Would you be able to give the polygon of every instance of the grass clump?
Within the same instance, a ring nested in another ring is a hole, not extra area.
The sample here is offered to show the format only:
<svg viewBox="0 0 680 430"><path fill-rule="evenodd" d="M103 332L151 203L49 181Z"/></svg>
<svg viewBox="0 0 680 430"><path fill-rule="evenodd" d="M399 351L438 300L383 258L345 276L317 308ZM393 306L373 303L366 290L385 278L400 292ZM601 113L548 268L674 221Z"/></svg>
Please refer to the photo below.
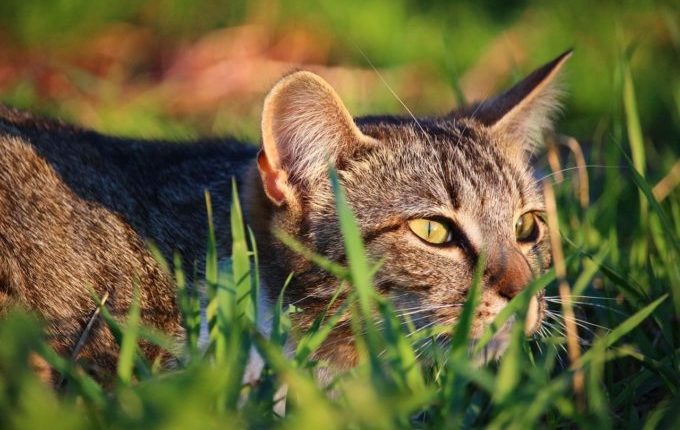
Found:
<svg viewBox="0 0 680 430"><path fill-rule="evenodd" d="M336 175L330 174L347 255L347 267L310 252L282 234L279 239L341 280L348 294L338 295L306 332L293 334L291 319L296 307L284 307L282 297L274 304L268 338L257 328L259 272L256 245L243 219L235 188L231 214L233 244L228 265L218 262L215 235L209 236L205 272L208 302L209 346L204 350L197 345L201 328L199 298L186 280L180 256L172 260L186 335L175 369L161 373L157 363L148 363L138 354L137 341L142 339L169 347L170 340L139 325L139 307L132 306L127 322L115 322L101 305L101 313L122 345L116 384L106 389L87 376L70 358L57 356L41 338L40 323L20 311L7 314L0 324L0 419L3 428L292 428L350 429L435 428L680 428L680 199L677 148L680 93L677 76L678 25L673 5L642 3L625 6L613 2L540 3L523 7L490 2L433 2L430 7L407 1L352 2L360 15L349 20L345 3L324 2L322 13L297 0L265 19L239 1L226 14L229 25L255 22L280 32L302 21L327 39L346 41L327 52L326 62L355 67L366 66L355 43L382 69L422 61L432 61L459 101L466 98L457 78L479 58L480 48L516 44L532 55L534 65L573 44L577 52L570 70L570 114L559 128L586 138L582 150L573 139L566 140L578 163L567 162L540 180L553 182L564 261L564 273L547 272L510 303L471 349L469 331L482 285L473 281L457 325L418 331L372 288L372 274L380 263L367 260L358 231ZM157 1L71 7L60 1L46 10L40 0L3 2L0 6L3 37L29 49L75 44L93 29L123 20L144 30L160 28L160 45L172 45L174 22L183 27L182 38L193 38L223 26L219 1L172 2L172 20L155 13ZM94 80L66 68L74 83L97 96L96 115L75 96L56 107L37 77L21 79L3 90L2 100L25 106L34 106L72 116L113 131L177 137L178 123L169 120L166 104L154 90L130 104L128 91L113 92L108 75ZM522 320L531 294L545 287L548 305L547 321L536 338L526 339L517 323L502 359L478 367L470 360L510 318ZM312 358L345 311L351 313L351 327L361 363L320 388L315 377L327 365ZM581 356L570 361L558 287L563 279L570 285ZM64 375L64 385L59 394L44 386L27 364L38 354ZM128 81L145 83L158 73L165 51L140 56ZM367 107L356 96L355 107L375 113L400 108L386 90ZM438 111L441 95L420 96L404 99L416 111ZM252 350L262 355L263 369L259 381L243 383ZM619 50L634 36L643 39L636 52ZM210 20L186 19L190 10L199 10ZM286 415L280 415L282 392L287 391ZM239 110L237 114L255 118L257 110ZM115 78L125 69L121 64L109 73ZM435 340L445 335L451 340L446 347ZM575 373L581 373L583 382L574 388ZM618 35L612 34L612 21L618 21ZM187 134L213 130L206 125ZM257 123L246 134L257 135ZM16 77L32 68L17 69ZM499 37L499 28L512 30ZM240 107L243 97L232 97ZM210 116L205 124L220 122ZM292 352L288 340L297 340Z"/></svg>
<svg viewBox="0 0 680 430"><path fill-rule="evenodd" d="M285 308L281 297L274 308L269 339L257 329L258 262L255 244L244 223L235 186L231 213L233 245L229 264L218 266L215 237L210 235L206 264L210 342L205 352L198 347L198 300L185 283L180 258L175 258L175 275L187 334L178 369L163 373L143 360L134 344L140 338L159 343L168 342L139 326L139 307L133 303L127 322L113 326L122 346L115 389L105 391L68 360L55 356L40 338L38 324L20 313L10 314L0 327L0 396L0 407L7 427L22 428L48 425L52 428L178 428L183 426L278 428L434 428L632 427L639 428L672 427L677 419L677 394L680 378L677 321L677 234L680 229L677 192L661 203L655 200L649 184L630 164L631 179L614 189L621 197L641 194L649 208L647 224L620 246L616 228L597 223L604 209L597 200L586 210L567 200L573 198L568 187L557 187L568 278L572 281L582 355L575 363L567 359L564 323L557 315L560 309L553 269L539 278L507 306L472 349L479 352L508 318L523 319L531 294L546 287L551 315L541 336L527 340L519 323L513 327L509 348L499 361L476 367L471 360L469 330L481 289L478 275L472 285L457 325L453 327L431 327L416 332L372 287L372 274L376 267L364 254L361 237L336 175L330 175L348 259L347 268L300 249L293 239L280 236L284 242L301 251L342 280L349 287L346 295L336 295L339 310L321 315L306 333L300 333L294 354L286 353L286 341L292 338L290 317L295 308ZM314 376L327 364L312 360L314 350L324 341L344 311L350 312L354 340L360 352L360 363L354 370L339 374L325 387L319 387ZM64 374L67 388L59 395L42 385L25 364L36 351ZM264 367L260 380L244 383L246 367L253 349L262 356ZM572 382L575 372L583 372L581 406ZM641 264L634 254L639 246L646 246L647 258ZM286 413L281 417L280 399L285 385L287 392ZM443 333L450 334L448 347L434 341ZM104 305L102 314L110 324L117 324L107 317Z"/></svg>

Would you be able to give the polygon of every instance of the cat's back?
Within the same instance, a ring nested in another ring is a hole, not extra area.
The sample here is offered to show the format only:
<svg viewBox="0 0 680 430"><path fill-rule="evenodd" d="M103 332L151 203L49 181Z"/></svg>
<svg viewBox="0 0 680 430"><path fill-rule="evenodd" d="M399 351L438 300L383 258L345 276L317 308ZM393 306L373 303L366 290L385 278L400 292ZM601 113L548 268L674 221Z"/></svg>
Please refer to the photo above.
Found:
<svg viewBox="0 0 680 430"><path fill-rule="evenodd" d="M256 153L255 146L229 139L216 139L176 142L123 138L105 135L54 120L41 118L27 112L0 105L0 157L5 159L6 168L4 186L17 179L17 158L26 162L31 158L43 167L32 170L35 175L42 175L39 169L47 169L67 189L78 197L113 213L129 223L143 240L154 242L168 255L174 251L180 251L189 261L199 259L204 255L207 233L207 213L205 207L205 190L211 194L218 236L226 248L229 241L229 230L226 225L231 194L231 178L235 177L240 186ZM10 161L10 152L14 160Z"/></svg>

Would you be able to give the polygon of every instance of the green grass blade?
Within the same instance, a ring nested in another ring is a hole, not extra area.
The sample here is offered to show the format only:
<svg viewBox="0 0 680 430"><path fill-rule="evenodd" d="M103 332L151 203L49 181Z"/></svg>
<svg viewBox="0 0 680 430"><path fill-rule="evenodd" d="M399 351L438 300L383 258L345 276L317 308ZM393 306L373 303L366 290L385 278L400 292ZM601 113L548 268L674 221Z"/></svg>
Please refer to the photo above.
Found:
<svg viewBox="0 0 680 430"><path fill-rule="evenodd" d="M353 308L353 313L351 321L354 334L355 345L361 357L365 343L372 374L382 381L383 368L379 363L380 348L379 343L379 337L373 319L375 291L373 289L372 267L369 263L363 244L363 239L351 209L347 201L336 170L329 167L331 187L335 197L336 211L343 239L348 265L351 286L356 294L357 309Z"/></svg>
<svg viewBox="0 0 680 430"><path fill-rule="evenodd" d="M138 288L135 288L130 309L123 330L117 369L118 381L125 385L129 385L132 379L133 369L138 348L137 344L139 336L139 330L141 318L140 294Z"/></svg>
<svg viewBox="0 0 680 430"><path fill-rule="evenodd" d="M277 298L277 301L273 311L271 335L270 341L275 345L282 347L286 344L291 327L291 323L288 312L284 311L284 295L292 279L293 275L292 272L287 278Z"/></svg>
<svg viewBox="0 0 680 430"><path fill-rule="evenodd" d="M663 232L666 237L665 243L670 245L667 254L663 256L668 273L674 307L677 316L680 316L680 240L676 235L670 220L663 209L654 197L651 187L645 180L635 169L631 169L633 180L643 196L645 197L662 226ZM631 161L624 153L625 161L630 165Z"/></svg>
<svg viewBox="0 0 680 430"><path fill-rule="evenodd" d="M332 188L335 196L337 216L339 221L345 247L352 284L357 293L359 305L364 316L370 315L373 295L371 268L364 250L362 237L351 210L347 202L343 191L340 185L339 179L335 170L331 168L330 175Z"/></svg>
<svg viewBox="0 0 680 430"><path fill-rule="evenodd" d="M235 179L232 179L232 201L230 213L232 241L232 274L236 297L236 304L238 318L244 318L253 325L256 321L256 296L257 288L253 286L251 275L250 253L247 242L245 226L237 189Z"/></svg>
<svg viewBox="0 0 680 430"><path fill-rule="evenodd" d="M481 252L476 266L470 288L460 316L457 321L454 330L451 343L451 355L461 356L466 353L469 346L471 328L474 321L476 311L481 299L481 290L482 278L486 265L486 254Z"/></svg>
<svg viewBox="0 0 680 430"><path fill-rule="evenodd" d="M187 285L185 274L183 268L183 263L180 254L174 252L173 264L175 271L175 280L177 287L177 297L183 325L186 335L186 345L191 358L198 356L199 352L198 339L199 341L201 320L200 311L200 301L197 294L194 289L190 289Z"/></svg>
<svg viewBox="0 0 680 430"><path fill-rule="evenodd" d="M667 297L668 297L668 293L663 295L640 310L620 324L607 334L602 339L606 347L610 347L627 334L637 327L655 311L658 307ZM590 349L584 353L576 365L582 366L590 360L592 359L592 353Z"/></svg>
<svg viewBox="0 0 680 430"><path fill-rule="evenodd" d="M350 278L349 270L341 265L330 260L310 250L303 244L298 241L283 230L275 230L273 233L278 240L279 240L292 250L301 255L321 268L339 279L344 279L349 280Z"/></svg>
<svg viewBox="0 0 680 430"><path fill-rule="evenodd" d="M475 343L474 352L479 354L492 338L495 332L501 328L511 316L522 309L526 310L532 297L539 291L545 288L551 282L555 279L555 271L552 269L532 281L529 286L512 299L498 314L492 323L485 330L479 340Z"/></svg>

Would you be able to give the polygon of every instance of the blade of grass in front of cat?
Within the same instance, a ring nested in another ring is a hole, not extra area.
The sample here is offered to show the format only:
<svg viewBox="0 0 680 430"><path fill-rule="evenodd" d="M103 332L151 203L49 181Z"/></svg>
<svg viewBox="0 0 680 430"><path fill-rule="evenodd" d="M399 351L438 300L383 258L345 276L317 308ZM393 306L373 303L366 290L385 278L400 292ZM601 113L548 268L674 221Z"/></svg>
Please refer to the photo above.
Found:
<svg viewBox="0 0 680 430"><path fill-rule="evenodd" d="M336 429L344 428L342 417L329 401L325 394L320 391L314 379L291 366L291 364L286 358L281 351L276 348L266 339L257 333L254 338L254 342L262 353L266 361L277 373L281 379L288 387L288 394L287 409L295 408L291 419L287 419L284 428L296 429L303 428Z"/></svg>
<svg viewBox="0 0 680 430"><path fill-rule="evenodd" d="M452 330L451 344L446 363L456 363L468 359L468 352L470 348L470 335L476 312L481 298L482 278L486 265L486 255L483 251L479 257L463 308ZM443 410L448 423L454 426L460 425L463 421L464 405L463 397L466 393L465 387L469 379L459 374L451 366L447 366L445 370L444 389L443 396L447 405ZM475 368L471 372L476 372Z"/></svg>
<svg viewBox="0 0 680 430"><path fill-rule="evenodd" d="M371 364L371 368L374 372L380 369L377 359L380 352L377 332L373 320L373 301L374 295L372 275L363 244L362 237L351 209L347 202L337 174L335 169L329 167L331 186L335 197L336 209L344 244L352 286L357 295L358 315L353 315L353 319L356 347L360 351L364 339ZM366 336L357 336L364 333Z"/></svg>
<svg viewBox="0 0 680 430"><path fill-rule="evenodd" d="M127 317L127 319L123 328L117 370L118 381L124 385L130 385L132 378L133 369L138 347L139 327L141 319L140 293L137 285L133 292L132 302Z"/></svg>
<svg viewBox="0 0 680 430"><path fill-rule="evenodd" d="M339 279L350 280L349 272L346 268L339 264L330 260L325 257L310 250L303 244L283 230L274 230L275 237L293 251L299 254L334 276Z"/></svg>
<svg viewBox="0 0 680 430"><path fill-rule="evenodd" d="M522 370L520 366L522 359L521 355L523 342L525 338L523 324L515 323L512 327L508 346L501 359L498 374L495 383L494 393L493 397L496 404L502 404L510 397L517 386L522 375ZM518 322L523 320L522 316L526 315L526 307L522 315L520 307L518 315Z"/></svg>
<svg viewBox="0 0 680 430"><path fill-rule="evenodd" d="M250 254L246 238L246 231L235 179L232 179L232 200L230 214L232 241L232 267L233 284L236 296L235 299L236 314L237 318L245 317L246 321L251 324L256 324L256 319L257 287L253 285L251 274Z"/></svg>
<svg viewBox="0 0 680 430"><path fill-rule="evenodd" d="M526 336L524 326L528 311L528 302L535 294L537 291L532 294L528 294L527 304L522 300L513 313L515 318L515 322L512 326L510 330L508 345L500 360L499 370L495 381L495 385L492 399L496 405L503 404L507 402L512 403L514 394L518 388L524 373L524 366L532 368L525 354ZM533 285L527 289L532 290Z"/></svg>
<svg viewBox="0 0 680 430"><path fill-rule="evenodd" d="M293 272L287 278L277 298L277 301L274 307L272 321L272 327L270 341L275 345L282 347L285 345L291 328L291 322L288 313L291 311L289 306L288 312L284 311L284 295L293 277Z"/></svg>
<svg viewBox="0 0 680 430"><path fill-rule="evenodd" d="M261 315L258 313L261 311L258 306L262 292L260 289L261 285L260 274L260 266L259 255L254 233L249 226L247 228L251 249L250 255L252 259L250 299L254 309L254 317L253 324L257 325L258 322Z"/></svg>
<svg viewBox="0 0 680 430"><path fill-rule="evenodd" d="M477 262L468 294L459 317L454 328L451 343L450 355L461 356L467 353L469 345L471 328L475 317L475 313L479 304L481 297L481 283L486 264L486 253L481 253Z"/></svg>
<svg viewBox="0 0 680 430"><path fill-rule="evenodd" d="M74 391L84 399L86 404L90 403L96 407L100 408L106 405L107 397L105 392L101 385L85 372L83 372L79 365L55 352L53 348L43 341L40 344L36 352L45 359L50 366L60 374L65 381L74 386L72 391ZM63 385L55 388L63 390Z"/></svg>
<svg viewBox="0 0 680 430"><path fill-rule="evenodd" d="M100 314L114 338L120 347L122 345L126 327L118 322L111 314L106 306L98 296L94 290L90 291L90 292L93 299L100 308ZM148 365L138 352L138 346L135 342L135 353L133 354L134 368L138 376L146 378L150 375L150 371ZM145 333L139 321L137 324L137 337ZM133 311L131 308L129 312Z"/></svg>
<svg viewBox="0 0 680 430"><path fill-rule="evenodd" d="M175 274L175 281L177 285L177 297L183 324L186 334L186 343L190 360L199 356L199 347L198 343L200 335L200 326L201 322L200 307L200 301L194 289L189 289L186 282L181 255L177 252L174 252L173 263Z"/></svg>
<svg viewBox="0 0 680 430"><path fill-rule="evenodd" d="M340 185L339 179L335 170L331 168L330 173L331 182L336 202L336 209L347 257L348 265L353 287L357 290L359 302L362 312L366 315L370 314L373 291L371 271L363 245L363 241L358 227L355 221L354 216L347 202L343 191Z"/></svg>
<svg viewBox="0 0 680 430"><path fill-rule="evenodd" d="M534 279L527 287L510 301L497 315L494 320L484 331L482 335L476 343L473 350L475 354L480 353L483 349L493 337L497 330L499 330L513 314L517 313L519 309L527 309L531 297L547 286L551 282L555 279L555 270L553 268L548 271L539 277Z"/></svg>
<svg viewBox="0 0 680 430"><path fill-rule="evenodd" d="M345 285L341 283L334 294L330 302L322 313L316 317L312 324L305 334L301 337L296 348L295 359L301 366L317 348L319 348L343 316L345 316L351 302L351 300L346 300L338 307L330 318L326 318L334 304L345 289Z"/></svg>
<svg viewBox="0 0 680 430"><path fill-rule="evenodd" d="M214 350L218 362L223 361L226 353L224 337L219 333L223 332L221 319L219 315L219 307L218 288L219 274L218 259L211 198L207 189L204 194L206 203L206 207L208 226L208 235L205 266L205 277L208 300L206 308L206 316L210 340L209 350Z"/></svg>
<svg viewBox="0 0 680 430"><path fill-rule="evenodd" d="M669 295L665 294L660 297L640 310L613 329L601 338L607 347L611 346L624 336L630 332L638 326L654 312L657 308ZM589 349L583 354L578 362L573 365L580 366L584 366L588 361L592 359L592 354Z"/></svg>
<svg viewBox="0 0 680 430"><path fill-rule="evenodd" d="M381 325L381 336L383 348L382 356L388 364L388 368L391 370L391 379L403 390L407 390L413 394L420 393L424 396L426 391L425 380L415 347L416 343L410 339L405 331L413 328L413 324L406 324L398 318L391 304L388 300L378 297L377 302ZM421 350L425 346L420 346Z"/></svg>

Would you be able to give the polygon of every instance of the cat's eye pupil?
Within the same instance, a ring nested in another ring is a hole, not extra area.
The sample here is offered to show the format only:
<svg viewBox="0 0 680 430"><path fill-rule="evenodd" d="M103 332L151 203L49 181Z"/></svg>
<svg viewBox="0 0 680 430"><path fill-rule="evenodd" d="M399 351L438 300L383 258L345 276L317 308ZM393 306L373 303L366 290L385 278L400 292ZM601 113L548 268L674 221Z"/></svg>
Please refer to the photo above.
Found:
<svg viewBox="0 0 680 430"><path fill-rule="evenodd" d="M527 242L535 240L538 232L538 228L535 215L530 212L528 212L519 217L515 225L515 231L516 239L521 242Z"/></svg>

